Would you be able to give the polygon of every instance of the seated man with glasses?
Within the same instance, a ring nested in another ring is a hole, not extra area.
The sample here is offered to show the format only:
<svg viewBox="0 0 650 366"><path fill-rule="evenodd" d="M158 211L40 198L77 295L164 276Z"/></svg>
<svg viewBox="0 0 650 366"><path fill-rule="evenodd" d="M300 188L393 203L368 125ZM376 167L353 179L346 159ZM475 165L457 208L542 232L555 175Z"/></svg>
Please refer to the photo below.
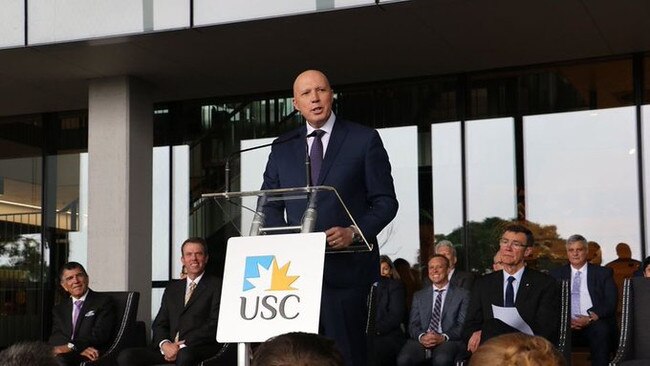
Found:
<svg viewBox="0 0 650 366"><path fill-rule="evenodd" d="M555 344L558 336L560 317L560 293L558 284L552 277L530 268L526 267L524 259L531 254L534 241L532 232L526 227L514 224L506 227L499 242L500 248L499 252L503 269L486 275L480 279L473 290L464 331L465 338L470 352L474 352L480 344L493 337L507 333L518 332L519 330L496 318L493 312L493 306L509 308L514 306L520 316L531 329L534 334L545 338Z"/></svg>

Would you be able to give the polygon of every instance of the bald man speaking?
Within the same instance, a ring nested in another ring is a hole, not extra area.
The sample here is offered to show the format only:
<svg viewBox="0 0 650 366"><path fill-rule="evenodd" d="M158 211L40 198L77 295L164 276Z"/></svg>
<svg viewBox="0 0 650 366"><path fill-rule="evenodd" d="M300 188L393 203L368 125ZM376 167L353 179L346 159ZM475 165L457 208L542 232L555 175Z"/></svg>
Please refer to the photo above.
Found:
<svg viewBox="0 0 650 366"><path fill-rule="evenodd" d="M358 239L358 230L362 231L367 240L375 244L372 251L361 253L331 253L326 255L324 272L320 327L321 333L335 340L348 366L366 365L366 348L365 327L367 316L366 300L371 284L378 279L379 269L378 251L376 235L395 217L398 207L388 156L377 130L338 118L332 111L333 91L326 76L318 70L307 70L298 75L293 86L294 106L306 120L305 125L280 137L276 141L294 140L273 146L266 168L262 189L273 189L305 186L307 182L304 165L306 150L311 158L311 185L333 186L337 190L359 227L354 226L333 195L320 195L317 201L318 214L315 231L325 231L327 245L335 250L345 249ZM300 225L307 203L302 200L291 200L284 203L269 205L265 208L267 226ZM301 138L292 138L298 134Z"/></svg>

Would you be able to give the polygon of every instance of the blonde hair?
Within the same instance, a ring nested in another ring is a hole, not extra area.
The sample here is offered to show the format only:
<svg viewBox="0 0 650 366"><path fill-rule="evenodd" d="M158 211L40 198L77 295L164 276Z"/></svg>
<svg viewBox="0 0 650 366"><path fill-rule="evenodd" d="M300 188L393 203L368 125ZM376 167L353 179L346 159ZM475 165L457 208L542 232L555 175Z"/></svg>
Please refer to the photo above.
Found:
<svg viewBox="0 0 650 366"><path fill-rule="evenodd" d="M560 354L549 341L544 338L537 336L531 336L521 333L509 333L491 339L487 341L477 349L470 359L470 366L564 366L565 362Z"/></svg>

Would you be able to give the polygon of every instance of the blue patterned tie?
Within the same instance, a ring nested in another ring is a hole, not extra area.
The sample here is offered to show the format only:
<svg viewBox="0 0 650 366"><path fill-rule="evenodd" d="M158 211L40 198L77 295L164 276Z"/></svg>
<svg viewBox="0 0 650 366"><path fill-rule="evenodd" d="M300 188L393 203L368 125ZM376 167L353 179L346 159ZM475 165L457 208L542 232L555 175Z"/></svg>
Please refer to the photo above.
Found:
<svg viewBox="0 0 650 366"><path fill-rule="evenodd" d="M433 331L438 332L441 316L442 295L445 290L444 289L440 290L435 290L436 298L428 330L429 331Z"/></svg>
<svg viewBox="0 0 650 366"><path fill-rule="evenodd" d="M318 180L320 171L322 165L323 157L323 144L321 138L326 132L322 130L314 130L315 133L313 141L310 152L311 170L311 184L314 185L318 184Z"/></svg>
<svg viewBox="0 0 650 366"><path fill-rule="evenodd" d="M577 271L573 279L571 287L571 313L575 316L580 314L580 298L581 276L581 272Z"/></svg>
<svg viewBox="0 0 650 366"><path fill-rule="evenodd" d="M515 277L511 276L507 279L508 283L506 287L505 298L505 302L504 306L507 307L513 307L515 306L514 301L514 290L513 283L515 279Z"/></svg>

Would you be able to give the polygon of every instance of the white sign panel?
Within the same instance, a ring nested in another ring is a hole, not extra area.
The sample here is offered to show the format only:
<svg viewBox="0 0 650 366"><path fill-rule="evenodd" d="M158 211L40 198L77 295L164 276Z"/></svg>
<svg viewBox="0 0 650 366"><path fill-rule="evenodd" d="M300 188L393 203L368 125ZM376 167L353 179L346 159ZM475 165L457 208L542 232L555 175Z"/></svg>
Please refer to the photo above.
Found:
<svg viewBox="0 0 650 366"><path fill-rule="evenodd" d="M310 333L318 333L325 246L325 233L275 235L248 237L234 237L228 240L217 334L217 341L223 343L263 342L276 335L298 331Z"/></svg>

